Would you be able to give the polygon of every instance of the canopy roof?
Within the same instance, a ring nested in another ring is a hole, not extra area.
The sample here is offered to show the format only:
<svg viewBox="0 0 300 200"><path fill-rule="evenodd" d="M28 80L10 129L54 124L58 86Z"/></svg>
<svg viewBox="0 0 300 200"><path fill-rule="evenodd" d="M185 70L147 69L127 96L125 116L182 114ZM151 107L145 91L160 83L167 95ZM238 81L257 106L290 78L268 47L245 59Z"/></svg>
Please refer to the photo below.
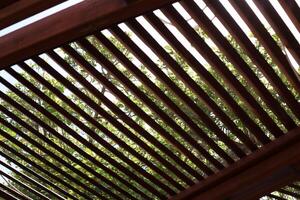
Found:
<svg viewBox="0 0 300 200"><path fill-rule="evenodd" d="M256 199L267 195L272 198L283 199L276 191L298 198L299 185L291 184L299 179L300 159L300 85L298 68L300 61L300 6L296 0L278 0L279 4L266 0L241 1L193 0L174 1L166 0L87 0L6 35L0 38L0 98L1 176L10 183L25 188L27 194L0 180L0 195L9 199L144 199ZM64 1L39 1L21 0L0 2L0 30Z"/></svg>

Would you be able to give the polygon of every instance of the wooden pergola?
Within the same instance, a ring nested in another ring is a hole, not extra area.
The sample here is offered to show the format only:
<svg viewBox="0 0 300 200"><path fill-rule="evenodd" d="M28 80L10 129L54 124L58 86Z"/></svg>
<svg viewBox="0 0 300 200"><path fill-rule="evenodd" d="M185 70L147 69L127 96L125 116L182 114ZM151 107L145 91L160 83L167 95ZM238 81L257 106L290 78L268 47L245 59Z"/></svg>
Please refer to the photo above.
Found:
<svg viewBox="0 0 300 200"><path fill-rule="evenodd" d="M123 184L127 186L142 199L169 199L173 200L194 199L204 200L223 199L257 199L267 195L275 199L272 191L287 192L291 197L299 198L299 194L285 190L284 187L289 186L299 190L300 186L292 184L300 179L300 103L296 96L300 94L300 81L299 76L285 51L287 49L296 62L300 65L300 43L269 0L252 0L263 15L282 43L283 47L278 44L245 0L229 0L229 2L264 48L272 61L291 86L286 85L273 68L254 45L233 17L219 0L202 0L223 25L252 62L261 72L270 85L276 92L284 104L280 103L270 92L237 51L197 4L197 0L93 0L86 0L15 31L0 37L0 70L8 73L58 112L107 149L130 166L129 170L101 151L88 141L20 91L4 78L0 76L0 82L33 107L113 166L120 172L136 181L140 187L130 185L127 179L115 171L109 168L62 136L16 101L0 90L0 98L43 127L88 160ZM49 185L47 186L37 183L41 189L53 195L58 199L77 199L70 194L58 187L56 182L61 183L86 199L106 199L92 189L42 157L0 128L0 135L64 175L69 180L90 193L93 197L86 195L69 183L58 178L29 160L30 164L52 179L47 179L35 171L19 163L14 164L38 178ZM65 161L27 136L0 117L0 123L32 143L43 151L93 184L113 199L138 199L134 195L80 161L62 149L57 149L68 158L72 163ZM30 59L108 121L164 166L165 170L159 168L140 154L69 99L36 72L25 61ZM59 48L91 76L105 87L131 110L195 165L196 169L187 164L127 115L82 76L63 58L54 50ZM63 0L0 0L0 30L66 1ZM163 182L144 170L98 135L84 123L73 116L13 69L14 64L18 66L54 94L86 120L162 177L168 184ZM216 94L241 122L247 128L247 134L237 126L235 122L187 73L182 67L137 20L137 16L142 16L188 65ZM101 64L137 98L146 105L171 129L178 133L193 151L180 143L156 121L101 74L69 44L74 42L97 62ZM161 61L222 123L238 140L234 140L223 130L177 85L166 75L140 46L117 25L124 23ZM168 109L175 113L206 146L202 145L144 93L113 65L86 37L92 36L104 47ZM107 30L159 80L170 91L175 94L182 104L193 112L216 137L211 137L184 111L182 107L173 101L157 86L100 31ZM179 3L241 75L257 96L256 97L243 85L205 41L172 4ZM159 9L174 27L224 80L223 85L214 77L193 53L187 49L154 12ZM46 61L41 54L45 54L50 58L74 79L94 95L124 122L119 122L54 69L54 64ZM296 29L300 34L300 7L295 0L278 0L281 6ZM55 148L59 147L2 105L0 111ZM6 199L29 199L15 190L0 182L0 196ZM225 86L235 92L256 118L251 117L245 110L229 93ZM6 143L0 140L0 147L9 150L26 161L26 157L10 148ZM258 98L269 108L277 120L276 122L257 100ZM93 175L92 177L73 167L74 162ZM30 187L26 189L43 199L48 199ZM153 145L170 158L166 159L154 150ZM113 187L117 192L111 191L100 183ZM218 142L225 144L229 150L222 149ZM168 172L172 172L180 181L175 180ZM8 156L1 152L1 156L10 161ZM10 166L0 160L2 165L10 169ZM148 190L147 195L138 187ZM12 180L25 187L21 181ZM9 177L4 170L1 175ZM198 152L201 157L195 155L192 151ZM133 134L132 130L137 131L140 135Z"/></svg>

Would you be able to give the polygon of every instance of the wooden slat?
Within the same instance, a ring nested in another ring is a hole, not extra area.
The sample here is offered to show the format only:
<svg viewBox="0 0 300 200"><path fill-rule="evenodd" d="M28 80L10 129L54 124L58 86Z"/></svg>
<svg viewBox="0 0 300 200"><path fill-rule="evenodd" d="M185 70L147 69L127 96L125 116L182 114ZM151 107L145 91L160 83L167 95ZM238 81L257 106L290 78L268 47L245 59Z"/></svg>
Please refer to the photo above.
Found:
<svg viewBox="0 0 300 200"><path fill-rule="evenodd" d="M0 10L0 30L29 17L30 17L51 7L59 4L67 0L20 0L12 3L8 6Z"/></svg>
<svg viewBox="0 0 300 200"><path fill-rule="evenodd" d="M117 0L87 0L46 18L36 22L19 30L5 36L0 39L0 43L1 49L7 49L4 51L0 51L0 69L7 67L25 59L56 47L62 44L88 34L99 29L101 29L113 24L121 22L126 19L132 17L137 16L143 13L160 7L167 4L176 1L174 0L139 0L135 1Z"/></svg>
<svg viewBox="0 0 300 200"><path fill-rule="evenodd" d="M1 13L1 9L2 9L18 1L19 0L2 0L0 3L0 11Z"/></svg>
<svg viewBox="0 0 300 200"><path fill-rule="evenodd" d="M280 0L278 1L285 11L299 32L300 32L300 9L296 1L294 0Z"/></svg>
<svg viewBox="0 0 300 200"><path fill-rule="evenodd" d="M171 199L173 200L186 199L254 199L258 198L277 189L300 177L300 172L300 126L299 128L294 129L271 143L264 146L263 148L234 164L227 169L216 175L212 176L206 180L199 183Z"/></svg>
<svg viewBox="0 0 300 200"><path fill-rule="evenodd" d="M300 194L294 193L296 192L289 191L286 189L281 189L277 190L277 191L283 194L285 194L293 197L297 199L299 199L300 198Z"/></svg>
<svg viewBox="0 0 300 200"><path fill-rule="evenodd" d="M11 194L10 194L6 191L5 190L5 189L0 189L0 195L2 198L14 200L20 200L20 199L16 197ZM0 187L1 188L4 186L1 182Z"/></svg>

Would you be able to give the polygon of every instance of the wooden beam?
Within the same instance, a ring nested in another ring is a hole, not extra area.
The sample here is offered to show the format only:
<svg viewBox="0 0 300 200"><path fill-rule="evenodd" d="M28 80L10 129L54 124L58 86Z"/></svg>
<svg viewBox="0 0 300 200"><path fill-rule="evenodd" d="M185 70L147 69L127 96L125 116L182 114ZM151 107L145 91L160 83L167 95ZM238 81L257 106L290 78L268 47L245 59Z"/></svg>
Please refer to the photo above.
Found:
<svg viewBox="0 0 300 200"><path fill-rule="evenodd" d="M200 182L171 198L171 200L194 199L192 200L208 199L212 200L217 199L250 199L258 199L258 198L290 183L300 177L300 126L282 136L271 143L266 145L256 152L243 159L242 159L226 169L212 176L205 180Z"/></svg>
<svg viewBox="0 0 300 200"><path fill-rule="evenodd" d="M100 30L114 24L119 23L127 19L161 7L167 4L174 2L176 0L93 0L87 0L32 24L0 38L0 45L1 49L0 54L0 69L12 65L33 55L39 54L80 37L85 36L97 30Z"/></svg>
<svg viewBox="0 0 300 200"><path fill-rule="evenodd" d="M20 1L12 2L7 6L0 10L0 29L6 28L7 27L22 20L34 15L47 9L51 7L59 4L67 0L46 0L48 1L42 0L18 0Z"/></svg>
<svg viewBox="0 0 300 200"><path fill-rule="evenodd" d="M17 0L1 0L0 3L0 9L2 9L10 5L11 4L15 3Z"/></svg>

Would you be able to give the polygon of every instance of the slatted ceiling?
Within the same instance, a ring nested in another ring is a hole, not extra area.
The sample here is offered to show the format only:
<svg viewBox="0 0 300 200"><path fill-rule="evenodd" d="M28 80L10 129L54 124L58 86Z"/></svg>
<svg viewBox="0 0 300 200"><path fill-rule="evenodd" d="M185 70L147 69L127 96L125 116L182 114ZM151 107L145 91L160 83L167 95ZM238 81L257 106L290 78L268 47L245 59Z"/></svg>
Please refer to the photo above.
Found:
<svg viewBox="0 0 300 200"><path fill-rule="evenodd" d="M33 176L38 179L34 179L35 181L38 180L40 184L41 183L44 184L49 187L49 186L53 189L72 199L74 199L74 197L69 194L65 191L63 190L59 187L54 184L49 180L45 178L31 169L23 165L19 162L13 159L12 158L12 157L5 154L6 153L1 152L0 155L11 163L15 166L23 170L24 174L31 177ZM62 200L62 197L57 193L47 188L45 190L50 193L53 194L58 197L59 196ZM1 162L2 165L8 165L4 163L6 162Z"/></svg>
<svg viewBox="0 0 300 200"><path fill-rule="evenodd" d="M252 88L256 89L256 93L259 94L269 107L273 108L272 111L277 115L288 130L296 127L296 125L293 121L281 107L279 103L273 98L271 94L255 74L248 66L246 62L242 59L234 48L230 44L225 37L224 38L219 30L214 26L200 9L201 8L197 9L197 5L191 1L188 1L193 3L189 5L189 12L200 26L211 36L213 40L219 47L224 53L232 63L241 73L247 80L248 84L252 85Z"/></svg>
<svg viewBox="0 0 300 200"><path fill-rule="evenodd" d="M300 63L300 57L299 53L300 49L299 44L294 36L283 20L276 11L272 5L268 1L266 2L254 1L255 5L264 13L264 15L274 30L278 35L283 43L290 51L298 63Z"/></svg>
<svg viewBox="0 0 300 200"><path fill-rule="evenodd" d="M221 77L226 77L227 81L231 82L231 83L242 96L246 97L245 101L248 101L250 106L255 108L253 109L260 113L260 118L268 127L271 132L275 133L275 132L279 134L281 131L269 116L260 108L258 104L255 100L239 82L230 72L227 68L221 61L210 49L204 42L200 42L200 38L195 31L192 30L184 21L174 9L173 11L170 6L166 9L171 9L171 11L164 12L172 21L181 31L185 31L184 34L188 36L190 42L191 42L197 39L197 42L195 42L195 46L199 52L201 50L205 54L204 56L210 63L213 66L224 76ZM245 112L240 109L240 111L245 113L244 118L246 117L250 121L249 125L252 124L255 126L258 133L261 133L261 135L264 135L261 130L257 127L249 117L247 117ZM225 98L227 102L234 102L231 97L227 94ZM194 33L192 37L192 33ZM235 110L237 109L232 109Z"/></svg>
<svg viewBox="0 0 300 200"><path fill-rule="evenodd" d="M70 53L71 51L72 56L76 57L77 61L80 60L81 64L85 64L81 66L83 66L86 68L88 67L87 71L88 70L92 70L94 71L89 71L89 73L96 78L104 84L106 84L109 89L125 103L130 107L137 113L141 113L140 116L143 119L160 133L164 134L164 138L165 137L169 134L160 126L154 121L145 113L131 101L114 86L110 83L102 76L89 65L86 61L70 48L69 47L70 52L68 51L66 52ZM174 144L179 147L180 150L189 158L195 163L199 163L200 160L198 159L186 149L177 141L172 138L172 136L168 136L168 140L170 140L172 144ZM185 134L181 136L188 139L185 140L189 140L191 141L196 145L197 145L193 139L187 134ZM174 126L179 127L177 126L173 122ZM194 173L193 173L196 176L200 176ZM66 47L63 49L66 50Z"/></svg>
<svg viewBox="0 0 300 200"><path fill-rule="evenodd" d="M28 200L29 198L25 196L20 194L14 190L6 186L2 183L0 185L1 190L0 191L2 196L3 194L3 198L6 198L6 196L9 200L10 198L16 200L24 199Z"/></svg>
<svg viewBox="0 0 300 200"><path fill-rule="evenodd" d="M244 2L229 1L231 3L242 18L249 27L253 33L259 40L272 58L273 61L288 78L288 79L299 94L300 89L299 88L299 79L295 74L293 70L293 68L280 48L269 34L267 30L265 29L263 25L255 15L249 6Z"/></svg>
<svg viewBox="0 0 300 200"><path fill-rule="evenodd" d="M26 67L26 70L23 66L23 70L24 69L36 78L41 83L51 89L58 96L65 102L66 102L70 105L76 110L83 116L87 119L93 124L97 127L101 127L101 125L95 120L78 108L75 104L60 93L57 89L52 86L40 76L36 73L32 71L29 67ZM162 170L158 168L135 151L131 148L125 143L114 135L109 133L109 137L115 141L121 146L125 147L131 154L138 158L150 167L152 168L169 181L173 183L178 189L182 189L182 186L180 185L176 182L170 177L166 174L161 171ZM169 163L167 162L168 169L174 172L183 178L187 183L191 184L191 182L189 179L173 166ZM129 131L125 129L124 133L125 132L127 136L132 136L133 140L138 142L141 147L145 146L145 144L139 139L135 136ZM150 151L148 152L154 152L153 154L158 158L161 162L166 163L162 158L161 156L157 155L152 149L147 146L144 148ZM124 130L124 126L123 128L119 123L119 127Z"/></svg>
<svg viewBox="0 0 300 200"><path fill-rule="evenodd" d="M111 42L101 34L100 33L96 33L96 37L101 43L105 45L108 50L112 52L115 56L117 56L120 61L121 62L134 74L149 88L153 91L153 93L165 103L171 109L175 111L178 115L179 116L183 116L183 119L192 127L196 127L196 124L192 123L192 120L181 110L179 108L175 103L169 103L171 102L169 98L156 86L149 80L147 78L143 73L139 71L139 69L135 66L127 59L121 53ZM222 168L222 165L215 160L214 159L210 159L215 166L216 167L220 169ZM176 86L173 88L177 89L176 88L180 91L182 95L182 97L184 97L189 100L187 101L190 103L195 106L197 106L195 104L191 102L185 94L181 92L180 88L179 90ZM207 156L207 153L204 155ZM211 158L210 156L207 158ZM166 80L168 80L167 77ZM197 130L199 130L198 127Z"/></svg>
<svg viewBox="0 0 300 200"><path fill-rule="evenodd" d="M176 62L176 61L171 58L158 44L150 35L148 35L142 27L138 25L136 21L130 21L128 24L130 28L131 28L138 34L142 34L144 35L139 35L144 42L146 42L154 52L156 52L161 59L163 59L165 63L169 66L177 67L177 69L180 69L180 67ZM209 128L213 130L216 135L239 156L242 157L243 155L242 151L230 140L228 140L227 136L221 133L215 125L214 127L214 123L207 123L207 126L211 126ZM217 147L215 145L205 134L200 134L202 133L198 131L199 136L203 138L204 141L208 143L211 147L213 147L215 151L227 160L227 162L232 162L232 160ZM186 75L185 77L187 78L187 76L184 71L182 75ZM136 30L140 31L142 32L136 32L138 31ZM191 80L189 77L188 79ZM208 117L207 120L209 120Z"/></svg>
<svg viewBox="0 0 300 200"><path fill-rule="evenodd" d="M130 118L126 115L122 114L122 111L105 97L105 96L98 91L89 83L77 72L66 65L66 62L62 60L59 56L52 52L49 52L50 57L54 59L58 63L60 63L63 68L67 70L71 76L75 77L75 79L87 87L90 92L94 94L103 102L109 107L111 108L113 112L119 115L121 119L123 119L130 126L135 130L140 131L146 139L171 158L178 164L183 166L189 169L188 171L192 171L189 167L180 160L156 139ZM113 125L124 131L124 133L127 133L127 136L131 136L133 141L137 141L140 146L146 149L160 161L165 164L166 162L163 158L156 153L148 146L144 145L138 137L136 137L125 129L125 132L123 127L113 118L104 111L99 112L98 106L91 106L96 110L103 116L109 120ZM178 171L171 167L170 169L174 172L180 176L182 176ZM57 73L52 75L55 77L60 77ZM167 163L168 168L173 165ZM187 183L191 183L190 181L186 181ZM93 102L92 105L96 105ZM187 180L185 177L183 180ZM66 68L64 68L65 64ZM81 97L83 100L85 99ZM62 78L59 79L63 80Z"/></svg>
<svg viewBox="0 0 300 200"><path fill-rule="evenodd" d="M137 181L138 180L139 180L137 176L134 175L127 170L124 169L124 167L122 168L121 166L121 170L122 169L128 173L132 175L130 176L135 176ZM73 134L72 134L74 137L75 132L70 129L66 127L63 129L68 130L70 131L68 132L73 132ZM104 146L108 146L102 143L105 143L98 140L97 141ZM145 188L147 185L144 181L141 181L143 186L143 183ZM16 74L13 75L20 81L20 77L16 77ZM128 159L124 158L122 158L128 161L129 163L130 161ZM60 123L56 120L54 120L55 122L59 124ZM111 163L113 163L112 159L109 159ZM90 171L94 172L92 171L94 170L90 169L86 171ZM153 182L155 182L155 179L152 179ZM97 187L99 187L101 186L97 184ZM10 74L13 74L11 73L13 72L9 71ZM31 102L31 105L33 105L33 102ZM91 181L93 181L93 179L88 180ZM115 154L118 154L116 151ZM138 169L136 166L135 169ZM40 95L42 96L42 92ZM124 156L120 156L121 158ZM31 88L32 90L34 89L32 88ZM49 115L48 113L47 117ZM83 123L82 126L84 126ZM49 104L49 99L48 102ZM69 117L71 118L70 115ZM111 147L110 149L112 150ZM153 191L154 187L152 190ZM56 109L58 109L57 107ZM61 126L63 126L62 124ZM87 130L86 132L88 132ZM94 139L96 139L95 137ZM99 151L98 149L97 151ZM99 153L98 155L100 155ZM93 184L95 184L94 182ZM155 189L154 191L156 191Z"/></svg>
<svg viewBox="0 0 300 200"><path fill-rule="evenodd" d="M30 165L28 166L34 167L40 171L38 172L42 172L47 175L45 176L51 177L52 181L59 184L61 186L63 186L68 189L68 192L73 191L73 195L76 193L83 197L87 199L92 199L81 191L77 188L73 186L74 184L75 183L70 184L60 177L51 173L43 168L40 164L37 164L29 159L25 156L21 154L9 146L4 143L5 142L0 142L2 147L6 150L11 152L12 154L9 155L16 155L24 161L28 163ZM68 195L65 194L65 196L71 196L71 198L74 198L74 196L70 195L71 194L67 193ZM63 192L60 193L64 194ZM75 182L76 184L76 181Z"/></svg>
<svg viewBox="0 0 300 200"><path fill-rule="evenodd" d="M225 94L225 91L222 86L218 83L217 82L214 78L207 73L206 72L204 78L208 79L207 83L208 81L211 85L215 85L215 87L218 86L218 89L215 90L220 91L219 93L221 93ZM204 70L200 71L198 70L202 68L195 68L195 71L197 71L199 75L204 74L204 72L203 74ZM230 98L230 96L229 98L227 94L226 100L227 99ZM202 66L198 64L198 65L195 66ZM267 140L265 139L264 139L265 141ZM196 38L199 39L201 38ZM198 37L197 35L196 37ZM199 41L198 39L197 41ZM198 47L200 47L199 45ZM199 50L198 48L197 50ZM192 64L191 66L193 66ZM199 96L201 96L200 94Z"/></svg>
<svg viewBox="0 0 300 200"><path fill-rule="evenodd" d="M98 58L97 55L100 56L98 55L100 54L96 53L96 49L94 48L86 42L84 44L81 40L79 43L89 52L93 52L92 53L95 57L95 58L98 62ZM192 123L192 121L188 118L187 114L186 116L183 112L182 113L178 107L175 107L176 111L180 113L179 116L181 116L185 117L185 120L191 124L192 124L191 127L197 127L197 125ZM178 126L169 119L168 120L167 115L163 114L163 112L160 112L160 116L164 116L164 121L170 121L171 124L174 124L174 130L180 130ZM147 104L152 106L148 106L153 108L154 111L158 111L159 108L154 106L156 105L152 103L148 100L142 100ZM142 97L139 98L143 99L142 98L146 99L146 96L144 95L135 88L134 88L132 84L131 87L129 86L128 88L132 88L134 89L130 89L134 91ZM168 99L166 100L167 97L165 96L161 97L164 94L158 89L160 88L155 88L157 93L161 95L160 98L162 99L165 98L163 101L167 102L171 100ZM106 68L110 71L110 72L116 76L117 76L121 73L117 71L113 71L113 69L114 69L112 65L109 65L111 66ZM195 128L195 132L202 132L199 128ZM148 82L150 85L147 84L148 87L155 86ZM208 171L209 175L212 171ZM123 80L125 79L124 75L123 77L122 76ZM172 106L177 106L174 104L172 104ZM108 66L107 63L105 66ZM153 88L152 91L154 91Z"/></svg>
<svg viewBox="0 0 300 200"><path fill-rule="evenodd" d="M256 65L264 74L268 79L272 85L280 95L280 96L284 98L287 103L291 108L296 108L300 106L290 91L286 89L286 87L280 78L276 74L272 68L262 56L255 48L255 47L251 42L246 35L239 26L235 23L233 18L230 15L222 6L219 2L213 1L208 1L206 2L214 12L219 19L224 23L231 34L235 39L240 44L250 57ZM227 17L221 17L225 15ZM298 113L293 113L296 114Z"/></svg>
<svg viewBox="0 0 300 200"><path fill-rule="evenodd" d="M194 69L199 72L197 73L200 74L208 75L204 77L211 77L211 80L213 80L212 76L211 76L203 71L205 70L203 66L201 72L200 70L201 64L197 61L192 56L178 41L176 42L176 40L173 36L173 38L170 37L171 34L167 34L168 32L166 28L161 24L158 27L159 22L157 20L156 22L158 23L153 23L153 25L157 27L157 30L160 30L160 33L165 35L164 36L170 41L170 44L175 44L175 41L178 47L174 46L178 51L178 52L182 54L190 64L190 66L198 66L199 68ZM211 100L208 100L208 98L205 99L208 103L209 101L208 105L212 105L214 106L210 106L214 112L218 113L222 113L218 107L212 103L211 104ZM221 118L220 116L221 119L225 119L224 121L228 123L228 118L221 114L220 114ZM204 96L203 93L205 94L206 93L202 92L197 96L200 98L202 97L200 96ZM230 126L232 127L233 125L231 124ZM242 137L244 136L240 136L238 137ZM253 145L251 148L253 149ZM244 141L246 140L244 139L243 139ZM151 19L150 20L151 22ZM199 92L199 89L198 90ZM227 121L226 119L227 118Z"/></svg>
<svg viewBox="0 0 300 200"><path fill-rule="evenodd" d="M18 62L18 70L13 67L4 70L16 80L8 81L0 75L0 82L8 91L0 91L0 123L6 128L0 130L0 134L4 139L0 143L3 150L0 155L21 168L13 168L0 159L0 164L7 169L19 175L13 182L43 199L59 198L86 199L164 199L173 196L222 170L286 133L299 125L299 81L285 55L245 2L230 1L280 69L279 75L263 56L233 18L219 1L205 1L205 4L224 25L230 34L267 80L269 85L264 85L261 78L241 56L227 39L198 6L196 1L181 1L180 5L208 36L204 40L173 5L166 6L160 10L170 22L191 44L192 48L207 61L207 66L184 45L156 13L146 13L143 17L157 33L148 30L141 20L130 19L125 22L128 33L118 25L108 27L109 34L104 34L100 30L85 38L81 38L70 44L62 44L59 49L51 50L40 56L33 56L29 62ZM133 34L152 50L158 60L153 59L131 35ZM176 55L171 55L156 39L159 34ZM1 191L19 198L18 194L1 185ZM279 17L276 12L263 10L264 15ZM201 84L187 69L191 69L205 84ZM241 76L249 84L251 91L239 81ZM64 92L52 83L54 81L69 92ZM282 78L284 75L293 87L288 87ZM280 29L270 22L276 32L290 30ZM36 184L34 188L27 188L28 181ZM102 94L100 88L105 88L110 96ZM286 44L294 39L290 37L283 39ZM229 68L225 61L229 61L236 72ZM15 98L8 97L7 92L12 92ZM60 140L64 145L60 146L54 140ZM14 159L9 155L17 156L22 162ZM248 15L243 15L243 11L249 8ZM91 110L101 117L96 119ZM276 89L274 93L270 92L269 87ZM127 114L129 109L136 117ZM180 80L180 84L175 83L174 78ZM296 42L291 48L298 49ZM281 188L282 193L290 191ZM214 47L209 44L208 40L214 43ZM258 22L258 29L253 25ZM127 51L120 51L120 46ZM11 132L15 133L16 137L11 136ZM179 64L177 57L183 62ZM210 73L216 71L217 76ZM213 91L213 95L205 87ZM265 3L268 8L271 4Z"/></svg>
<svg viewBox="0 0 300 200"><path fill-rule="evenodd" d="M6 173L2 171L1 170L0 175L11 181L15 182L20 185L24 188L36 195L40 198L43 199L50 199L48 198L47 197L36 190L31 188L26 185L26 183L22 182L21 182L17 179L13 177L7 173ZM28 181L32 182L30 183L35 183L35 181L34 181L28 177L24 176L16 171L8 165L1 163L1 165L5 167L10 170L11 170L15 173Z"/></svg>

